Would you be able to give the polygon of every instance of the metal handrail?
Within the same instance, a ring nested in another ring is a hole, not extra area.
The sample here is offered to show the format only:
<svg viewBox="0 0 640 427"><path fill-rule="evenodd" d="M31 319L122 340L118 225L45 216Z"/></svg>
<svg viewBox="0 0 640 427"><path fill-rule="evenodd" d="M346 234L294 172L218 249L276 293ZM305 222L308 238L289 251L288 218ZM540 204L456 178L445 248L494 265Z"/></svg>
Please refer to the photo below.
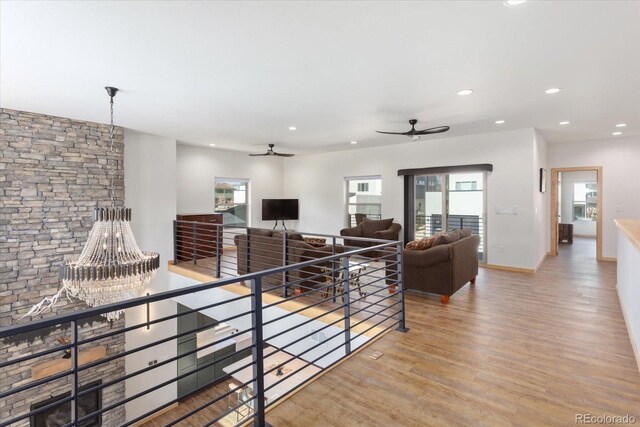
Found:
<svg viewBox="0 0 640 427"><path fill-rule="evenodd" d="M72 327L73 343L2 362L0 367L9 366L65 349L71 350L71 369L4 391L1 396L10 396L70 376L71 394L63 401L71 403L71 426L76 426L94 416L102 414L168 385L208 368L219 361L209 363L179 374L118 401L110 401L93 413L80 415L78 404L79 398L147 372L216 345L228 339L224 337L144 368L80 391L79 373L89 369L191 334L211 326L198 326L186 332L173 333L166 337L80 365L79 360L79 346L144 327L240 300L250 299L251 309L228 316L224 320L232 320L251 315L251 327L243 330L242 334L252 333L251 360L231 373L252 367L253 371L252 379L244 384L251 384L254 394L254 413L243 422L253 419L253 426L265 426L265 391L284 380L280 380L266 389L264 376L277 368L264 366L265 353L263 346L266 342L308 324L336 311L343 310L344 314L334 321L323 321L324 325L277 345L281 350L290 348L317 333L344 322L337 333L332 332L327 340L344 335L344 339L326 352L293 371L292 376L337 350L344 349L335 360L340 360L352 353L352 342L376 327L373 337L397 325L399 331L406 331L404 311L404 292L402 288L402 243L397 241L340 236L331 236L313 233L300 233L309 236L320 236L331 239L332 253L325 256L287 264L287 242L290 231L283 232L283 252L285 256L285 265L174 290L143 296L130 300L87 309L21 324L0 328L0 339L58 326ZM170 315L83 339L79 337L79 321L109 312L137 307L242 282L251 282L251 293ZM275 303L262 304L263 293L300 282L309 278L289 280L288 273L321 264L326 270L319 274L310 274L314 278L331 277L331 282L314 281L328 293L333 287L333 296L302 303L303 307L264 322L262 315L265 309L302 297L298 294ZM382 253L378 260L384 263L385 267L375 267L361 277L372 275L375 291L368 293L376 299L351 310L352 303L358 303L367 297L350 300L350 290L355 290L349 271L349 267L366 265L361 259L371 252ZM343 303L265 338L262 333L264 327L325 303L336 302L337 295L343 298ZM336 239L365 240L372 246L360 248L346 247L343 253L335 253ZM42 413L62 401L61 400L15 417L8 422L0 421L1 427ZM281 273L284 285L263 289L263 278L272 277ZM174 422L184 419L231 394L232 390L190 411ZM323 341L289 358L289 362L322 346ZM398 286L398 290L385 297L378 295L391 286ZM129 426L149 415L151 411L125 423ZM351 328L364 324L365 328L351 335ZM214 384L217 380L211 380L189 394ZM367 321L379 316L382 320L372 325ZM358 262L350 264L348 259L359 255ZM356 322L352 324L353 315L364 313ZM377 326L392 320L391 325L383 329ZM165 407L181 399L176 398L160 406ZM233 411L233 408L215 418L220 419ZM223 357L226 361L235 356L236 352ZM341 294L336 293L336 285L342 286ZM385 305L381 302L391 299L392 303ZM336 362L332 361L328 366L320 368L320 372ZM374 274L382 271L382 278ZM363 345L361 340L354 345ZM292 393L288 388L285 395ZM175 221L174 230L179 226ZM382 280L383 286L377 285Z"/></svg>

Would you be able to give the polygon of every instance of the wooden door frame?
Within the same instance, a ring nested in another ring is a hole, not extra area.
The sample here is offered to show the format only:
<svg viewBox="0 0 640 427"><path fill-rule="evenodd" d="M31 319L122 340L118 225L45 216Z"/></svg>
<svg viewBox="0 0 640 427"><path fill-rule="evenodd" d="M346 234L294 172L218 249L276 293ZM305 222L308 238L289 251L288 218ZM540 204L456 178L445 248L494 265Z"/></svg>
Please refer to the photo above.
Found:
<svg viewBox="0 0 640 427"><path fill-rule="evenodd" d="M558 173L586 171L595 171L597 179L597 208L596 241L596 259L599 261L607 261L602 255L602 243L603 199L603 170L602 166L586 166L584 167L577 167L555 168L551 168L551 192L550 215L551 222L550 225L551 230L550 237L551 239L549 256L557 256L558 252L558 229L556 225L558 206Z"/></svg>

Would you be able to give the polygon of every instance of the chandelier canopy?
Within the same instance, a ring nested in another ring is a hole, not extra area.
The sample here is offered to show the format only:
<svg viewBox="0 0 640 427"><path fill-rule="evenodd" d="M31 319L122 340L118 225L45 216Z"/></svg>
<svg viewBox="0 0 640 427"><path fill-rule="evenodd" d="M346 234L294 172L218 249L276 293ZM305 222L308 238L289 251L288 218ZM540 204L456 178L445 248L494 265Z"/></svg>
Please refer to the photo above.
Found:
<svg viewBox="0 0 640 427"><path fill-rule="evenodd" d="M113 175L115 159L110 171L110 190L112 207L95 209L93 226L89 233L88 240L77 261L66 262L61 268L60 274L63 285L55 296L45 299L33 307L25 316L39 314L53 306L65 290L67 297L71 296L83 300L90 307L125 301L140 296L145 287L155 275L159 265L159 254L154 252L141 252L130 227L131 209L115 206ZM114 139L113 101L118 89L113 87L106 87L110 100L111 125L110 130L110 151L114 151L113 143ZM122 314L123 310L103 314L108 320L115 320Z"/></svg>

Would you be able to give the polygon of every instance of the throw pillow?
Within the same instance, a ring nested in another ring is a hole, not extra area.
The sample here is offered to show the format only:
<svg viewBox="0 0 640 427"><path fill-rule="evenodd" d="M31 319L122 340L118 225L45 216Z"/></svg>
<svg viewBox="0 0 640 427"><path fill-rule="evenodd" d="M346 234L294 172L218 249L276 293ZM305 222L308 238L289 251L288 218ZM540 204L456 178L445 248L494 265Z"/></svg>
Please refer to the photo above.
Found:
<svg viewBox="0 0 640 427"><path fill-rule="evenodd" d="M405 249L410 250L417 250L418 246L422 239L418 240L410 241L410 242L406 244Z"/></svg>
<svg viewBox="0 0 640 427"><path fill-rule="evenodd" d="M412 250L424 250L428 249L432 247L434 242L439 234L434 235L410 242L406 245L405 249Z"/></svg>
<svg viewBox="0 0 640 427"><path fill-rule="evenodd" d="M389 228L393 222L393 218L377 220L372 220L368 218L364 218L361 224L363 232L363 236L368 237L372 237L374 232L379 231L385 230Z"/></svg>
<svg viewBox="0 0 640 427"><path fill-rule="evenodd" d="M472 229L470 228L464 228L459 230L460 234L460 237L463 238L470 237L472 234Z"/></svg>
<svg viewBox="0 0 640 427"><path fill-rule="evenodd" d="M443 232L439 235L438 235L434 241L432 246L434 247L439 245L448 244L452 243L458 240L460 240L460 233L456 230L455 230L448 233Z"/></svg>

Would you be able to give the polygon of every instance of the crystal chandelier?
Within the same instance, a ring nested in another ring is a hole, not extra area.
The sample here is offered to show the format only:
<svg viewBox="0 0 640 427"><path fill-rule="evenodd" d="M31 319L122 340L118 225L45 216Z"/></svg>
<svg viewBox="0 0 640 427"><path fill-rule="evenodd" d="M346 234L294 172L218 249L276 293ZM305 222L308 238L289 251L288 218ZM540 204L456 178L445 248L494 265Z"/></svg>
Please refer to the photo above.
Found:
<svg viewBox="0 0 640 427"><path fill-rule="evenodd" d="M110 191L112 208L96 208L94 212L94 224L88 236L88 240L77 261L67 262L61 268L62 286L56 295L45 299L33 307L25 316L40 314L53 306L65 291L68 298L72 296L82 300L90 307L125 301L140 296L145 287L155 275L159 265L159 254L154 252L142 252L139 248L130 227L131 209L115 206L113 178L114 161L113 159L110 174ZM110 100L110 151L114 151L113 101L118 89L113 87L106 87ZM123 310L102 314L109 320L118 319Z"/></svg>

